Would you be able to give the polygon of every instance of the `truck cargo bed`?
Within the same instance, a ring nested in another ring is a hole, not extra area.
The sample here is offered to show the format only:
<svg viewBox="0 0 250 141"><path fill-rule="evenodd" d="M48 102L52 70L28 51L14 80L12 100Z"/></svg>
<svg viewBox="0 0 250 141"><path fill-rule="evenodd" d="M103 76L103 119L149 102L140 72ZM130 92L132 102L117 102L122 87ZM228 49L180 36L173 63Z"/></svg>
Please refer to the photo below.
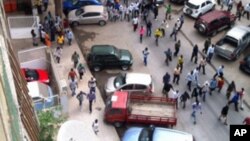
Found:
<svg viewBox="0 0 250 141"><path fill-rule="evenodd" d="M157 104L147 103L131 103L131 105L129 106L131 109L131 114L134 115L140 115L151 116L168 117L175 117L175 110L174 110L175 108L173 104L159 104L155 103Z"/></svg>

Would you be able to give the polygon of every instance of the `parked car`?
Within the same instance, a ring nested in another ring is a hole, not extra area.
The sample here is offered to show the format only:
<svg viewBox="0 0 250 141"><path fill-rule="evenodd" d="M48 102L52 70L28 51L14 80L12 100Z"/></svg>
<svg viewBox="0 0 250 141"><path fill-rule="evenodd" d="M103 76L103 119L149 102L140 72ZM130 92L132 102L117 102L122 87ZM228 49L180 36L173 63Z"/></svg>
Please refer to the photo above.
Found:
<svg viewBox="0 0 250 141"><path fill-rule="evenodd" d="M69 11L76 9L78 9L84 6L91 5L102 5L102 4L101 0L64 0L63 3L63 11L65 15L67 15Z"/></svg>
<svg viewBox="0 0 250 141"><path fill-rule="evenodd" d="M187 15L188 15L194 18L197 18L210 11L214 9L216 4L214 0L190 0L186 2L184 8L183 7L183 12Z"/></svg>
<svg viewBox="0 0 250 141"><path fill-rule="evenodd" d="M215 53L220 56L226 59L231 60L236 60L240 55L250 44L250 27L244 26L236 26L227 32L225 36L216 43L215 48Z"/></svg>
<svg viewBox="0 0 250 141"><path fill-rule="evenodd" d="M108 19L108 15L106 9L105 11L104 6L84 6L84 7L74 10L70 11L68 15L68 20L70 24L74 26L78 26L80 24L99 24L100 26L104 26L106 23Z"/></svg>
<svg viewBox="0 0 250 141"><path fill-rule="evenodd" d="M112 45L93 45L89 54L88 53L87 62L90 68L96 72L97 72L103 69L104 68L120 68L125 71L126 70L127 70L132 66L133 62L133 58L131 54L128 50L120 49Z"/></svg>
<svg viewBox="0 0 250 141"><path fill-rule="evenodd" d="M250 54L245 57L244 58L241 62L240 60L240 64L239 68L243 71L249 74L250 74Z"/></svg>
<svg viewBox="0 0 250 141"><path fill-rule="evenodd" d="M27 86L29 91L29 95L30 95L33 101L35 110L43 110L45 108L49 108L53 106L54 106L56 97L54 97L54 95L50 86L46 84L39 82L28 82Z"/></svg>
<svg viewBox="0 0 250 141"><path fill-rule="evenodd" d="M154 127L150 126L152 127L131 127L125 131L123 138L122 136L122 141L194 141L194 138L192 134L181 131L165 128L158 127Z"/></svg>
<svg viewBox="0 0 250 141"><path fill-rule="evenodd" d="M27 82L36 81L38 81L44 83L49 83L50 80L49 79L48 72L46 70L40 69L36 69L22 68L21 71L25 78Z"/></svg>
<svg viewBox="0 0 250 141"><path fill-rule="evenodd" d="M169 0L173 3L180 4L184 4L187 0Z"/></svg>
<svg viewBox="0 0 250 141"><path fill-rule="evenodd" d="M220 31L233 26L235 22L236 18L236 16L230 12L228 11L224 11L214 10L198 18L195 23L194 26L201 34L214 36L215 35Z"/></svg>
<svg viewBox="0 0 250 141"><path fill-rule="evenodd" d="M154 92L154 85L152 80L152 76L150 74L140 73L122 73L117 76L109 78L105 86L105 91L107 95L109 95L114 92L118 90L123 90L139 94L150 94Z"/></svg>

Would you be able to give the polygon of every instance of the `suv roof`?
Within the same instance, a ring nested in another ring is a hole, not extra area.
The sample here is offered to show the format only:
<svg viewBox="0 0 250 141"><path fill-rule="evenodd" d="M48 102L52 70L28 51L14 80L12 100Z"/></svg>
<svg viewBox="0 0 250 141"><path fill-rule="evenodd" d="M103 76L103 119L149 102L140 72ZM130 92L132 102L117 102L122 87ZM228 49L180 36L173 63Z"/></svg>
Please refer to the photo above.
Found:
<svg viewBox="0 0 250 141"><path fill-rule="evenodd" d="M230 12L226 11L214 10L204 15L199 18L200 19L205 22L208 23L209 23L215 19L219 19L221 17L228 15L230 15Z"/></svg>
<svg viewBox="0 0 250 141"><path fill-rule="evenodd" d="M91 49L91 54L97 54L101 55L108 54L115 54L115 52L117 49L117 48L111 45L93 45Z"/></svg>
<svg viewBox="0 0 250 141"><path fill-rule="evenodd" d="M188 0L188 2L196 5L199 5L208 0Z"/></svg>
<svg viewBox="0 0 250 141"><path fill-rule="evenodd" d="M152 83L152 79L150 74L140 73L127 73L126 76L126 83L129 84L137 84L150 85Z"/></svg>
<svg viewBox="0 0 250 141"><path fill-rule="evenodd" d="M90 6L85 6L83 7L84 11L84 13L91 12L96 12L103 13L104 9L105 8L101 5L88 5Z"/></svg>
<svg viewBox="0 0 250 141"><path fill-rule="evenodd" d="M250 28L246 26L237 26L233 28L229 31L228 31L226 35L232 37L233 37L238 40L239 40L248 32L250 32Z"/></svg>

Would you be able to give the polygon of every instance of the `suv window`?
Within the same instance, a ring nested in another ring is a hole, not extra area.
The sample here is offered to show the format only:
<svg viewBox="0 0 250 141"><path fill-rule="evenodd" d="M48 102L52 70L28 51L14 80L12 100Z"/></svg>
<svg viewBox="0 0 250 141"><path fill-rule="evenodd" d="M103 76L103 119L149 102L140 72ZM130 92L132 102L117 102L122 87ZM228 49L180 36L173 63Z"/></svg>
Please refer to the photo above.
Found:
<svg viewBox="0 0 250 141"><path fill-rule="evenodd" d="M104 56L106 57L102 59L105 59L105 62L113 62L118 60L116 56L112 55L106 55L108 56Z"/></svg>
<svg viewBox="0 0 250 141"><path fill-rule="evenodd" d="M84 17L92 17L99 16L101 14L96 12L94 13L87 13L82 16Z"/></svg>
<svg viewBox="0 0 250 141"><path fill-rule="evenodd" d="M201 7L203 7L207 4L205 3L206 2L202 3Z"/></svg>
<svg viewBox="0 0 250 141"><path fill-rule="evenodd" d="M188 1L186 5L190 8L193 9L198 9L199 7L199 5L195 5L189 2Z"/></svg>
<svg viewBox="0 0 250 141"><path fill-rule="evenodd" d="M221 23L220 22L218 19L214 19L216 20L212 21L210 25L213 27L214 26L216 26Z"/></svg>
<svg viewBox="0 0 250 141"><path fill-rule="evenodd" d="M136 84L135 87L136 90L142 90L147 89L147 86L139 84Z"/></svg>
<svg viewBox="0 0 250 141"><path fill-rule="evenodd" d="M123 90L132 90L133 88L133 84L128 84L130 85L127 85L121 88Z"/></svg>
<svg viewBox="0 0 250 141"><path fill-rule="evenodd" d="M75 13L76 16L78 16L82 14L83 12L84 14L84 10L80 8L81 9L77 9Z"/></svg>
<svg viewBox="0 0 250 141"><path fill-rule="evenodd" d="M211 1L207 1L206 3L207 5L211 4Z"/></svg>
<svg viewBox="0 0 250 141"><path fill-rule="evenodd" d="M229 21L229 17L224 17L226 16L222 17L219 19L225 23L227 23Z"/></svg>

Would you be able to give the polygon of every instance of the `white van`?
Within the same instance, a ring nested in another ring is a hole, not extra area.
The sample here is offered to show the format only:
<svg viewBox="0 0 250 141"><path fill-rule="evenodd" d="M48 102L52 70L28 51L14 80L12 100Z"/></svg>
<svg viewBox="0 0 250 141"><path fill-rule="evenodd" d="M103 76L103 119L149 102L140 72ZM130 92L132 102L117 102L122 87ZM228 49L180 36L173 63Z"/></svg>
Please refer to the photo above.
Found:
<svg viewBox="0 0 250 141"><path fill-rule="evenodd" d="M213 0L188 0L188 2L186 2L184 7L183 10L184 13L194 18L197 18L215 8L215 1Z"/></svg>
<svg viewBox="0 0 250 141"><path fill-rule="evenodd" d="M29 91L29 95L31 96L34 103L35 109L36 110L41 110L45 108L48 108L54 106L55 100L55 98L51 88L49 85L36 81L32 82L28 82L28 84L27 86Z"/></svg>

